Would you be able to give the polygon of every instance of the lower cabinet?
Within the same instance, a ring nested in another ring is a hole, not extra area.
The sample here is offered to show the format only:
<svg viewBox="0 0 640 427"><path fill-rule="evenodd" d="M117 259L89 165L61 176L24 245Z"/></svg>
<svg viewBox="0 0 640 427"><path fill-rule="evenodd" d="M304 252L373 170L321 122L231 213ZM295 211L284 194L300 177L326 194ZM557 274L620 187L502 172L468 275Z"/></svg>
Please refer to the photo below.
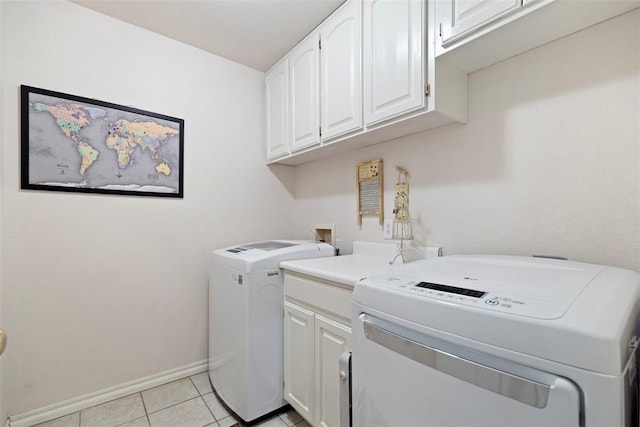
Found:
<svg viewBox="0 0 640 427"><path fill-rule="evenodd" d="M284 338L284 390L285 400L301 415L309 422L313 424L314 394L314 324L315 316L313 312L285 301Z"/></svg>
<svg viewBox="0 0 640 427"><path fill-rule="evenodd" d="M332 426L339 427L340 423L339 380L339 356L350 349L351 327L328 319L316 313L315 320L315 365L314 369L315 373L315 420L314 425L321 426Z"/></svg>
<svg viewBox="0 0 640 427"><path fill-rule="evenodd" d="M290 300L285 293L284 314L284 390L285 400L308 422L314 426L339 427L340 422L339 387L340 383L339 372L339 356L350 349L351 330L347 319L332 312L298 299Z"/></svg>

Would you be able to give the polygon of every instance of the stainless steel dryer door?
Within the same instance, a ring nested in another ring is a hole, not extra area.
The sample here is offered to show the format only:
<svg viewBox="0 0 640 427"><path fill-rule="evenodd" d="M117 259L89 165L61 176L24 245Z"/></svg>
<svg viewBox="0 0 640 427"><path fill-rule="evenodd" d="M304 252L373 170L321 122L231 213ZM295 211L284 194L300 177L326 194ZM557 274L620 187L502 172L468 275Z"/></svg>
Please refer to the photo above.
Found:
<svg viewBox="0 0 640 427"><path fill-rule="evenodd" d="M415 427L420 426L441 427L448 426L463 427L468 426L507 427L522 426L530 427L583 426L581 417L581 393L577 386L568 379L493 357L474 350L445 342L404 327L363 313L354 324L352 369L353 391L353 423L355 427L374 426Z"/></svg>

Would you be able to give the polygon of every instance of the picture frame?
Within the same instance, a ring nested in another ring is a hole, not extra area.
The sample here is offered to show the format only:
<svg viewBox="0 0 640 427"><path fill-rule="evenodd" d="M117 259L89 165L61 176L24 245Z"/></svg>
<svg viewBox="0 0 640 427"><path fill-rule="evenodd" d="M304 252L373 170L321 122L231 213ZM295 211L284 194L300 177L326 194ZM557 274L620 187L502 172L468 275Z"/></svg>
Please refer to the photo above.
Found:
<svg viewBox="0 0 640 427"><path fill-rule="evenodd" d="M170 116L112 103L54 91L21 85L21 189L122 195L184 198L184 120Z"/></svg>

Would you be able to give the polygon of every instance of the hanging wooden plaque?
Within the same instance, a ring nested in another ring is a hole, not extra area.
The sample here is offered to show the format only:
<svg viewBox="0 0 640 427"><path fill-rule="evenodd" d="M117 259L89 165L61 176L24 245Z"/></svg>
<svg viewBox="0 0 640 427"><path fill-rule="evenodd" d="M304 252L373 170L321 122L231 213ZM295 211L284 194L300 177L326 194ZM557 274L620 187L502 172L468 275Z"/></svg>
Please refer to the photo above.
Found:
<svg viewBox="0 0 640 427"><path fill-rule="evenodd" d="M357 197L358 209L357 224L362 225L362 216L379 216L379 225L382 225L384 220L383 215L383 159L379 159L357 164L356 172L357 182Z"/></svg>

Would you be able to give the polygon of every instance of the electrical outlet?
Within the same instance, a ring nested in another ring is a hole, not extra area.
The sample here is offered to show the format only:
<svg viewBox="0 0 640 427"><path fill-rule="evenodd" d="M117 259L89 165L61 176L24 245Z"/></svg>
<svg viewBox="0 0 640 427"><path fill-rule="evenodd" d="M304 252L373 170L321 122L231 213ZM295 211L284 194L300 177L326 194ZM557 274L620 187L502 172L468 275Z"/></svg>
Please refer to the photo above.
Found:
<svg viewBox="0 0 640 427"><path fill-rule="evenodd" d="M393 220L387 218L384 222L384 239L385 239L389 240L393 238Z"/></svg>

